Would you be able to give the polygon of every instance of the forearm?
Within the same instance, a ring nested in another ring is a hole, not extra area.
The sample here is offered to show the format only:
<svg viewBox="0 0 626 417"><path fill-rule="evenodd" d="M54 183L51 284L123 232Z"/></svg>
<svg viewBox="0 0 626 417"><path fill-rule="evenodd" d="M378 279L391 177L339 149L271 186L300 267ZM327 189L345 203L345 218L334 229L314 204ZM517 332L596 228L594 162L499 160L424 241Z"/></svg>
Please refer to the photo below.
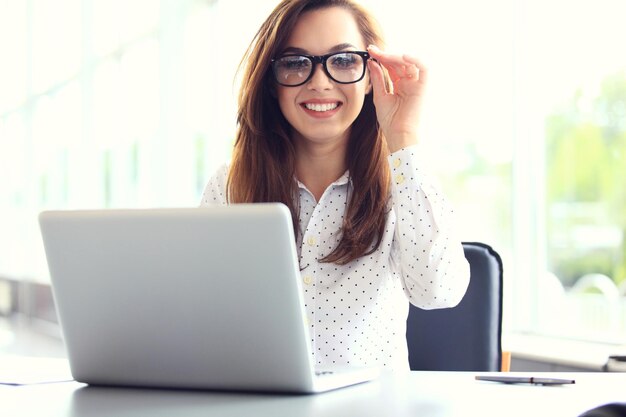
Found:
<svg viewBox="0 0 626 417"><path fill-rule="evenodd" d="M392 179L392 194L393 208L396 219L392 258L401 274L405 290L412 304L427 309L455 306L462 298L469 282L469 267L464 255L463 249L454 224L454 213L442 194L436 187L419 169L415 155L416 146L396 152L390 156Z"/></svg>

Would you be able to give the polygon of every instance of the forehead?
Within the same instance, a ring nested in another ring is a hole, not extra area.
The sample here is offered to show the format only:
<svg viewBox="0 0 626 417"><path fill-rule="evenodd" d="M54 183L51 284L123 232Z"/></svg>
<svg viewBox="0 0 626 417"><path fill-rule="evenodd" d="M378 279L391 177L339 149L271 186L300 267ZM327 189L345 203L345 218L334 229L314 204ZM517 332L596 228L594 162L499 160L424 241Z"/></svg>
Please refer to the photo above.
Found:
<svg viewBox="0 0 626 417"><path fill-rule="evenodd" d="M355 19L351 12L341 7L331 7L307 12L300 16L287 42L286 47L302 49L312 54L324 54L336 46L342 44L350 44L359 49L365 49L364 41Z"/></svg>

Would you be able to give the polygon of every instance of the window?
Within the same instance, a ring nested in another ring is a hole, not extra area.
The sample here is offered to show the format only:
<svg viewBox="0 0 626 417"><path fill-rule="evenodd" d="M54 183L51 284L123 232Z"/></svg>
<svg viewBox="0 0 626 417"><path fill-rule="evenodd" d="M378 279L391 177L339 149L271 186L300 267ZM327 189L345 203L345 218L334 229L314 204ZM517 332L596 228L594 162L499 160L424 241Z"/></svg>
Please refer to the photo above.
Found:
<svg viewBox="0 0 626 417"><path fill-rule="evenodd" d="M419 1L407 5L392 1L383 5L368 1L385 28L391 45L397 50L412 51L429 65L431 78L423 120L423 149L459 213L464 240L480 240L491 244L503 255L505 267L505 330L608 343L626 343L626 195L624 191L626 147L626 57L619 52L626 30L619 20L626 10L621 1L581 2L522 0L462 2L451 0L436 3Z"/></svg>
<svg viewBox="0 0 626 417"><path fill-rule="evenodd" d="M581 2L574 4L562 1L532 2L526 4L520 27L525 39L520 41L519 77L524 83L523 93L529 124L536 126L533 149L537 152L538 170L540 174L535 203L537 236L536 251L544 260L538 272L535 292L536 317L531 324L538 332L567 337L618 343L626 342L626 196L624 192L626 145L626 58L618 52L626 32L618 17L626 11L623 2L604 0L597 2Z"/></svg>
<svg viewBox="0 0 626 417"><path fill-rule="evenodd" d="M502 254L505 266L505 332L523 332L612 343L626 343L626 82L626 55L621 52L626 30L620 19L626 11L622 0L583 2L516 0L439 1L363 0L380 20L390 48L419 56L429 67L429 84L421 125L423 160L435 173L458 212L463 239L488 242ZM36 220L39 211L50 208L196 206L209 174L230 155L235 129L236 67L260 23L278 1L158 0L55 0L0 0L0 47L4 64L0 83L0 161L6 181L0 181L0 279L47 282L47 271Z"/></svg>

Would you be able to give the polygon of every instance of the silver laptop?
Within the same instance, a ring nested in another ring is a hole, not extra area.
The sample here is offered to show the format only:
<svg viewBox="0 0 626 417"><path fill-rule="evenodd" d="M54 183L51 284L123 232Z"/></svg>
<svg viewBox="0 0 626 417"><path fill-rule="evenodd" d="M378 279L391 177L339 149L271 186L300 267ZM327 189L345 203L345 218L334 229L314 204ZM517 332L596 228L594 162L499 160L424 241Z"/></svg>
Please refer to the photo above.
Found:
<svg viewBox="0 0 626 417"><path fill-rule="evenodd" d="M283 204L243 204L203 208L55 211L41 212L39 219L57 309L73 376L78 381L90 384L310 393L324 391L374 379L378 372L372 368L343 368L315 370L305 314L299 269L290 212Z"/></svg>

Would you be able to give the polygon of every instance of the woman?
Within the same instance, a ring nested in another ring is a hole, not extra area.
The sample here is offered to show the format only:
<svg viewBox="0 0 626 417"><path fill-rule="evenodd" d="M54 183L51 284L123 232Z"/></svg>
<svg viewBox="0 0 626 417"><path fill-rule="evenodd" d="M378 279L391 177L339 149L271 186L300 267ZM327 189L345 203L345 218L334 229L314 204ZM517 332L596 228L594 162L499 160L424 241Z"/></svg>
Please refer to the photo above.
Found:
<svg viewBox="0 0 626 417"><path fill-rule="evenodd" d="M290 208L294 223L313 351L317 365L347 364L378 365L401 370L409 369L405 336L408 302L427 309L455 306L462 298L469 280L469 269L460 243L450 225L451 209L424 175L417 160L417 129L420 104L427 72L415 57L387 54L374 45L382 45L382 39L371 15L350 0L283 0L262 25L242 62L245 66L239 99L238 128L232 162L217 172L206 187L202 204L258 202L282 202Z"/></svg>

